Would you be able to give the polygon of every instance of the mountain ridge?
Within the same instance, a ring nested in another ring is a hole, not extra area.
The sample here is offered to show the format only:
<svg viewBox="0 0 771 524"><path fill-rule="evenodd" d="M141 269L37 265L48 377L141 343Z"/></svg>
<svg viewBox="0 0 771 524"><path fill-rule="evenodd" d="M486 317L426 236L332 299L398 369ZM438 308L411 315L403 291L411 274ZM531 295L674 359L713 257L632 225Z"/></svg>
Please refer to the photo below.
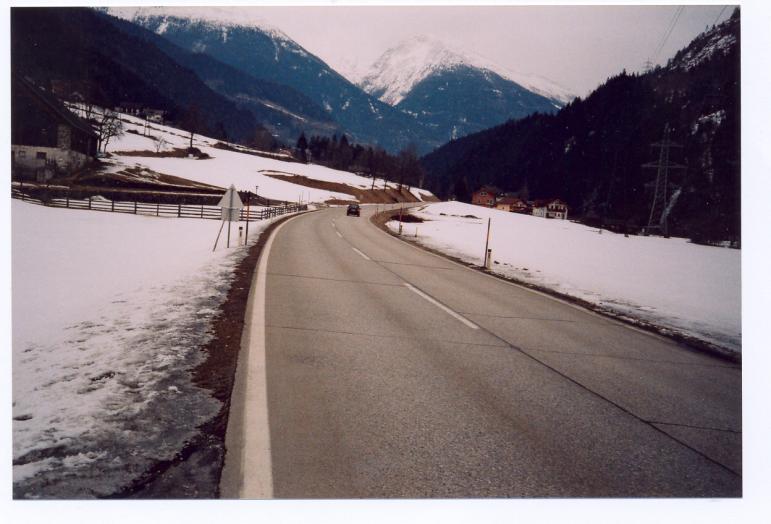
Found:
<svg viewBox="0 0 771 524"><path fill-rule="evenodd" d="M303 131L314 133L328 133L341 132L339 126L322 108L294 89L268 80L257 79L204 53L196 53L182 48L157 33L124 19L104 13L107 18L122 31L153 44L177 62L192 71L210 88L228 98L239 106L248 110L275 136L284 141L291 142Z"/></svg>
<svg viewBox="0 0 771 524"><path fill-rule="evenodd" d="M193 52L206 54L253 77L288 86L298 91L323 108L354 141L382 146L391 151L396 151L412 143L417 144L422 152L427 152L442 143L442 138L409 116L374 98L349 81L316 56L283 34L277 39L273 33L264 33L260 27L249 25L228 25L227 33L223 31L223 26L210 20L194 20L167 15L161 16L141 16L133 16L130 21L166 38L176 45Z"/></svg>

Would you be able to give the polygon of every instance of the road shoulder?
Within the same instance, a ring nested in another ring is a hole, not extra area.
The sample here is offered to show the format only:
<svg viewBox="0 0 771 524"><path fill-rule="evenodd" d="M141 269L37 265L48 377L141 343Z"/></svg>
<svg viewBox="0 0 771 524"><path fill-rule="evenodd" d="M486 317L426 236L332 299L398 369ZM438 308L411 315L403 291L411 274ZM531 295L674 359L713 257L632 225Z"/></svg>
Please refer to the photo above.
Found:
<svg viewBox="0 0 771 524"><path fill-rule="evenodd" d="M584 300L557 292L551 289L526 282L513 278L507 277L426 246L419 242L397 234L390 230L386 225L388 221L396 219L401 210L388 210L372 215L369 220L375 226L390 236L417 248L467 268L508 283L552 298L617 321L630 328L640 330L651 335L660 336L676 343L687 350L705 353L731 363L740 365L742 361L741 354L728 350L716 345L679 333L658 325L638 319L620 314Z"/></svg>

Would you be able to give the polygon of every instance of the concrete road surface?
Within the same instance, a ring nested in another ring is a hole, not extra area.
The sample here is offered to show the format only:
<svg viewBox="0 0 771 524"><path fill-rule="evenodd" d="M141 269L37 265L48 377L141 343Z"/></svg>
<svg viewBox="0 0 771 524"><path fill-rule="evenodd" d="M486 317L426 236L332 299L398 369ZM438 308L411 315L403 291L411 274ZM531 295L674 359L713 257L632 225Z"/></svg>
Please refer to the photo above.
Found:
<svg viewBox="0 0 771 524"><path fill-rule="evenodd" d="M285 223L274 238L265 262L264 310L259 306L256 322L264 322L264 347L249 362L260 367L266 397L244 408L263 411L243 433L263 432L263 444L247 447L237 468L244 475L261 471L262 489L241 489L235 496L292 498L475 497L735 497L741 495L741 368L574 306L463 267L384 234L367 220L375 208L364 206L361 218L346 216L344 207L306 214Z"/></svg>

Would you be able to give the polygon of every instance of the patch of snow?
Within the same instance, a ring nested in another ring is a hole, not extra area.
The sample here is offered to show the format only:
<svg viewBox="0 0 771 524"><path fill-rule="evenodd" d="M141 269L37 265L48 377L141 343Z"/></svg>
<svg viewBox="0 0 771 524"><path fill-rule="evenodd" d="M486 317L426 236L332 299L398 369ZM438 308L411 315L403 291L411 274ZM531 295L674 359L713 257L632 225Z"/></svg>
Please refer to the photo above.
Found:
<svg viewBox="0 0 771 524"><path fill-rule="evenodd" d="M717 128L722 122L725 118L725 110L720 110L700 117L692 124L691 133L694 134L698 132L701 126L705 124L710 124Z"/></svg>
<svg viewBox="0 0 771 524"><path fill-rule="evenodd" d="M259 103L267 107L280 112L297 120L306 123L307 119L283 107L263 99L258 98L254 97L250 97L243 95L236 95L239 100L248 100Z"/></svg>
<svg viewBox="0 0 771 524"><path fill-rule="evenodd" d="M421 188L411 187L410 192L414 197L421 201L422 201L427 197L433 197L434 195L430 192Z"/></svg>
<svg viewBox="0 0 771 524"><path fill-rule="evenodd" d="M672 195L668 203L662 214L662 221L666 219L669 215L674 207L681 194L682 189L678 187Z"/></svg>
<svg viewBox="0 0 771 524"><path fill-rule="evenodd" d="M717 53L726 54L736 42L735 36L731 34L724 34L720 29L720 25L707 34L707 42L702 46L692 50L687 51L677 62L672 65L673 68L688 71L696 67L709 59Z"/></svg>
<svg viewBox="0 0 771 524"><path fill-rule="evenodd" d="M158 27L155 32L160 35L164 34L167 30L169 25L168 21L163 21Z"/></svg>
<svg viewBox="0 0 771 524"><path fill-rule="evenodd" d="M617 313L644 320L718 345L733 351L741 352L741 254L739 250L697 245L680 238L629 236L599 230L576 223L517 214L456 202L430 204L414 213L428 221L404 226L410 236L417 228L419 241L428 246L479 266L484 249L487 218L492 220L490 244L495 262L494 272L582 299ZM479 218L462 218L471 215Z"/></svg>

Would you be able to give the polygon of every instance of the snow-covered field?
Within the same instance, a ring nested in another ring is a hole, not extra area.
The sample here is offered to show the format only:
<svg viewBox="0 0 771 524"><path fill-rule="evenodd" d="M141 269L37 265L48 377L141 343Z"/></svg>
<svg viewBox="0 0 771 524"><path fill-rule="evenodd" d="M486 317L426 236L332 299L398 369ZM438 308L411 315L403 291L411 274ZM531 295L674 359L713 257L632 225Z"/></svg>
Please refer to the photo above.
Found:
<svg viewBox="0 0 771 524"><path fill-rule="evenodd" d="M566 221L544 219L455 202L444 202L421 207L411 212L427 222L403 225L405 235L414 235L417 229L419 242L470 263L482 265L488 217L491 221L490 247L493 251L493 272L588 301L612 312L651 323L692 336L735 352L741 352L741 254L739 250L695 245L684 239L634 236L628 237ZM396 222L390 222L389 227L398 227Z"/></svg>
<svg viewBox="0 0 771 524"><path fill-rule="evenodd" d="M170 151L175 148L188 148L190 135L179 129L150 122L146 131L149 136L145 136L145 120L121 113L125 131L135 131L140 134L127 132L110 140L107 150L113 155L107 162L114 164L107 169L114 171L138 165L161 173L226 188L234 184L238 190L254 192L258 186L260 196L276 200L314 202L324 202L331 199L346 200L356 200L355 196L345 193L312 188L273 178L265 174L298 175L317 180L345 184L356 188L367 189L373 184L370 178L314 164L291 162L213 147L219 140L195 134L193 145L212 158L206 159L130 156L120 152L156 151L156 144L152 137L162 137L165 143L160 151ZM419 199L432 193L416 188L413 192ZM246 147L231 145L238 149L248 151ZM376 184L382 189L382 179ZM396 184L387 184L395 188Z"/></svg>
<svg viewBox="0 0 771 524"><path fill-rule="evenodd" d="M190 370L203 359L202 348L211 337L210 324L227 294L235 265L245 256L246 248L236 246L237 230L234 226L230 249L225 249L224 232L216 252L211 252L220 221L151 217L43 207L14 200L12 204L12 254L13 476L15 496L74 497L107 495L126 485L156 460L170 459L194 433L196 426L218 413L219 402L192 384ZM250 223L250 238L255 238L268 222Z"/></svg>

